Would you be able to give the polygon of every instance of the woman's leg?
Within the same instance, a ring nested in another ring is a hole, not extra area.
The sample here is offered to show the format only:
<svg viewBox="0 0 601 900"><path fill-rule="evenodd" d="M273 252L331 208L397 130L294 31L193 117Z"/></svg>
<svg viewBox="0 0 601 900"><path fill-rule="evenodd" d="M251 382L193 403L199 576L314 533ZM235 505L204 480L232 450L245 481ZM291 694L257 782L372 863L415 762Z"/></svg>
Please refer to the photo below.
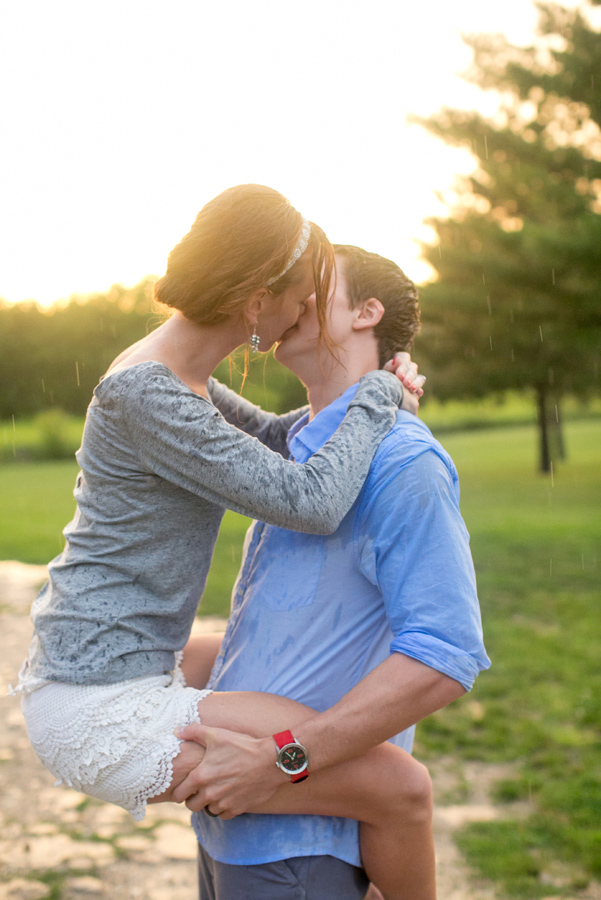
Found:
<svg viewBox="0 0 601 900"><path fill-rule="evenodd" d="M402 750L386 742L363 756L311 774L310 778L299 784L284 784L270 801L254 812L336 815L361 821L361 848L363 864L369 877L388 900L435 900L434 851L431 818L432 809L431 784L427 769ZM286 729L292 729L314 713L303 705L284 697L254 692L228 692L211 694L199 703L199 714L204 725L229 729L259 737ZM171 791L201 759L204 751L199 745L186 742L176 763L172 788L158 800L167 800Z"/></svg>
<svg viewBox="0 0 601 900"><path fill-rule="evenodd" d="M188 686L203 690L208 681L224 635L222 631L216 633L197 635L190 638L184 648L181 668Z"/></svg>

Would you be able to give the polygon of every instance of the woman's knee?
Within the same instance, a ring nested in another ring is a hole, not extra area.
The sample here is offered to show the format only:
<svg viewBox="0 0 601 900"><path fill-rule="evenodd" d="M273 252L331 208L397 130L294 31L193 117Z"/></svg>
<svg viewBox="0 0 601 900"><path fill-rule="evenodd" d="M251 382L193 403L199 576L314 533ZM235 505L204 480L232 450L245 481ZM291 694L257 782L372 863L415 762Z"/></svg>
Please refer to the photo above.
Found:
<svg viewBox="0 0 601 900"><path fill-rule="evenodd" d="M412 758L410 767L404 769L405 773L400 788L400 796L405 812L414 822L432 819L433 807L433 789L431 777L426 766Z"/></svg>
<svg viewBox="0 0 601 900"><path fill-rule="evenodd" d="M415 823L431 819L433 806L433 794L431 778L427 768L400 748L388 743L379 748L381 758L379 762L380 771L385 772L382 798L387 812L395 817L402 817L404 821Z"/></svg>

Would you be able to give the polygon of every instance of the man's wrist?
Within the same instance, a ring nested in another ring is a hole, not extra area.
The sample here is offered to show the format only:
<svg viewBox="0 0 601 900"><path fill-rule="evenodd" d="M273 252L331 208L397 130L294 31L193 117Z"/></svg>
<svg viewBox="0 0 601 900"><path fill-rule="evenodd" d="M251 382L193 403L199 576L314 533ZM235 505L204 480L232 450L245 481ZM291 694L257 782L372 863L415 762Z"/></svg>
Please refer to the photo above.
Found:
<svg viewBox="0 0 601 900"><path fill-rule="evenodd" d="M308 776L309 754L307 748L296 739L290 730L275 733L273 737L277 750L276 766L289 777L292 783L297 783L306 780Z"/></svg>

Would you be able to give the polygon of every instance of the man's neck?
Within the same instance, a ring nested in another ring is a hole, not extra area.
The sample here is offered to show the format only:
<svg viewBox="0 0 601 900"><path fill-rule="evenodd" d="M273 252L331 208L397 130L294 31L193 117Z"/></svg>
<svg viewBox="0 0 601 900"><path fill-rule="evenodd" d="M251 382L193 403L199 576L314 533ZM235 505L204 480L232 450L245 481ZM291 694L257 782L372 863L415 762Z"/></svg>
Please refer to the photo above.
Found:
<svg viewBox="0 0 601 900"><path fill-rule="evenodd" d="M358 358L342 352L340 356L340 363L330 360L328 365L323 364L323 373L317 364L311 373L302 379L307 389L310 411L310 419L337 399L363 376L377 367L377 360L366 357Z"/></svg>

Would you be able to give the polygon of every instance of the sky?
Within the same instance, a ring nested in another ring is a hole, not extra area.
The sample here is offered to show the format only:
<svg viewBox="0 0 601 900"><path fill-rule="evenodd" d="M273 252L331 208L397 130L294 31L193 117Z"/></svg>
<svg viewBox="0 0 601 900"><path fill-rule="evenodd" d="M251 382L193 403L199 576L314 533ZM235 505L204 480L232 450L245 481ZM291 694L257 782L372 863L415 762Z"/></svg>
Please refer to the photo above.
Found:
<svg viewBox="0 0 601 900"><path fill-rule="evenodd" d="M460 34L503 31L514 44L531 41L537 17L532 0L506 0L501 4L470 0L306 0L302 4L281 0L51 0L0 0L0 297L12 302L32 298L45 305L68 296L106 290L116 282L130 287L148 274L163 274L169 249L186 233L202 205L226 187L245 182L265 183L283 192L302 213L323 227L332 241L357 244L395 260L418 283L429 276L427 264L419 258L419 240L432 236L423 219L447 211L437 195L474 166L467 151L450 148L407 120L408 114L431 115L444 105L493 111L495 99L459 78L472 58Z"/></svg>

